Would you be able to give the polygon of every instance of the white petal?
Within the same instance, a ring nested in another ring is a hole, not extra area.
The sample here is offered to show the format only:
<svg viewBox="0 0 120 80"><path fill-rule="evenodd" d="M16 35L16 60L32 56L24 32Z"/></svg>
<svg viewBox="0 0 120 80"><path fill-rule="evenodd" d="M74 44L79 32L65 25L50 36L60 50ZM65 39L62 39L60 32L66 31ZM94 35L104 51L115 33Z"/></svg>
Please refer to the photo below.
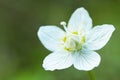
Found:
<svg viewBox="0 0 120 80"><path fill-rule="evenodd" d="M92 21L87 11L83 8L78 8L72 15L68 23L68 30L73 31L71 32L77 31L82 29L83 30L87 30L91 29L92 25Z"/></svg>
<svg viewBox="0 0 120 80"><path fill-rule="evenodd" d="M109 40L112 34L115 29L113 25L112 25L104 24L106 25L97 26L94 28L92 30L88 36L86 44L85 44L87 48L89 48L91 50L98 50L105 46L106 44Z"/></svg>
<svg viewBox="0 0 120 80"><path fill-rule="evenodd" d="M52 71L58 69L56 70L64 69L70 67L73 63L73 62L72 58L71 53L68 53L64 51L56 51L58 52L54 52L50 54L45 58L43 62L43 66L45 70L49 70Z"/></svg>
<svg viewBox="0 0 120 80"><path fill-rule="evenodd" d="M87 71L91 70L99 65L101 59L99 55L99 54L96 53L96 52L88 50L84 50L75 54L74 55L74 62L73 63L75 68L79 70L82 70Z"/></svg>
<svg viewBox="0 0 120 80"><path fill-rule="evenodd" d="M43 45L48 49L52 51L53 51L59 48L60 42L60 41L64 36L65 34L63 30L55 26L41 26L38 31L38 36Z"/></svg>

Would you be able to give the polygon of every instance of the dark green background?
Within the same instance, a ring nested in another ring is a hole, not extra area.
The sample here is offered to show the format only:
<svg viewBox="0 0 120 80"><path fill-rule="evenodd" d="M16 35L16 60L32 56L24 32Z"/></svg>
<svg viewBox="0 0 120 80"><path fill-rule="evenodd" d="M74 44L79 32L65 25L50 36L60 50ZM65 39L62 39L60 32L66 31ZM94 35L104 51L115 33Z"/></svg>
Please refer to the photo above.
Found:
<svg viewBox="0 0 120 80"><path fill-rule="evenodd" d="M88 11L93 21L93 25L109 24L113 24L114 25L116 29L107 45L103 48L101 50L97 51L101 55L102 59L100 66L94 69L95 74L97 79L95 80L120 80L120 27L120 0L0 0L0 80L89 80L89 78L87 74L87 72L77 70L72 67L64 70L49 72L51 71L45 71L42 67L42 63L43 59L50 53L47 49L46 50L40 42L37 36L37 32L40 26L43 25L56 25L62 27L59 25L60 21L68 21L71 15L74 11L75 10L80 7L85 7Z"/></svg>

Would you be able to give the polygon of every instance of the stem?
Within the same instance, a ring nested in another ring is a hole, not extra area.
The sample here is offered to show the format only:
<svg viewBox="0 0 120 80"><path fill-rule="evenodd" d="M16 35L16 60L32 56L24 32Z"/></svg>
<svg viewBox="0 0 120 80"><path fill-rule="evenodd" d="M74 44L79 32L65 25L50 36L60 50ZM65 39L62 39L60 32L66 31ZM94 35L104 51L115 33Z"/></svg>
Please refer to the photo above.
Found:
<svg viewBox="0 0 120 80"><path fill-rule="evenodd" d="M93 72L92 71L88 71L88 74L90 78L90 80L95 80L95 76Z"/></svg>

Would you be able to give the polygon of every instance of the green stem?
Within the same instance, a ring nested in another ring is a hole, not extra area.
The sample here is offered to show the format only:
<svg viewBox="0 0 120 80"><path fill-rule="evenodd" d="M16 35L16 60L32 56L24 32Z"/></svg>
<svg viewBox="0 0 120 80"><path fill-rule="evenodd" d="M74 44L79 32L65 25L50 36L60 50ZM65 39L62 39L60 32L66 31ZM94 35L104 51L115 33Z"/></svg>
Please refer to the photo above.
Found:
<svg viewBox="0 0 120 80"><path fill-rule="evenodd" d="M90 79L91 80L95 80L95 76L93 72L92 71L88 71L88 72Z"/></svg>

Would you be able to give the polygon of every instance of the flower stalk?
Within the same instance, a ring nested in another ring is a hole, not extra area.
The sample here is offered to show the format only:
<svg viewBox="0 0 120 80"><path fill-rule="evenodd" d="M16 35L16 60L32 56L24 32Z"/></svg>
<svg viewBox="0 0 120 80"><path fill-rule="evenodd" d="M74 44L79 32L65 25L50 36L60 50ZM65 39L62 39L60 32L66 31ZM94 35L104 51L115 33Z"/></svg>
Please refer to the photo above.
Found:
<svg viewBox="0 0 120 80"><path fill-rule="evenodd" d="M88 71L88 73L90 80L96 80L95 77L95 76L92 70L90 71Z"/></svg>

